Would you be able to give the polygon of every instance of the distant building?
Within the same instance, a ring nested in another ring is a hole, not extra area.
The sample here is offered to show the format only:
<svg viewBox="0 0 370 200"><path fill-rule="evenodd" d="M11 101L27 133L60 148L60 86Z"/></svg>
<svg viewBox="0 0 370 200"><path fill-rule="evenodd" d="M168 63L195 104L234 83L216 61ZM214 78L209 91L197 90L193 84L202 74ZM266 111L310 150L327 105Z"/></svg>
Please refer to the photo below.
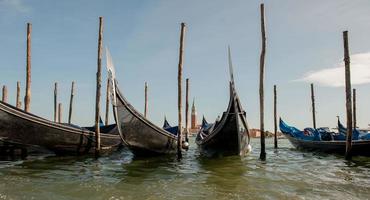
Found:
<svg viewBox="0 0 370 200"><path fill-rule="evenodd" d="M251 138L259 138L261 137L261 133L260 129L249 129L249 133ZM267 131L265 131L265 137L274 137L274 133ZM278 131L277 134L278 137L282 137L283 136L282 133Z"/></svg>
<svg viewBox="0 0 370 200"><path fill-rule="evenodd" d="M195 106L195 100L193 100L191 115L191 125L189 131L192 134L196 134L200 130L200 126L197 122L197 112Z"/></svg>
<svg viewBox="0 0 370 200"><path fill-rule="evenodd" d="M197 127L197 114L195 106L195 100L193 100L191 115L191 127L189 128L194 129Z"/></svg>
<svg viewBox="0 0 370 200"><path fill-rule="evenodd" d="M250 129L249 131L250 137L255 138L259 138L261 136L261 132L260 129Z"/></svg>

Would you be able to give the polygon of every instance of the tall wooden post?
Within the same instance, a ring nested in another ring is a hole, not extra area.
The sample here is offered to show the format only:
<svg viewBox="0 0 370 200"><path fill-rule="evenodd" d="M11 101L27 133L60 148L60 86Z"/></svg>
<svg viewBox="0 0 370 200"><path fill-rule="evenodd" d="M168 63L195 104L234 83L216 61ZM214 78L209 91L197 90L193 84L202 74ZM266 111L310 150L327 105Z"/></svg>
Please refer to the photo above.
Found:
<svg viewBox="0 0 370 200"><path fill-rule="evenodd" d="M261 19L261 23L262 43L262 49L260 57L260 81L259 85L260 105L260 127L261 135L260 140L261 146L260 159L262 160L266 160L265 141L264 120L264 67L265 63L266 43L265 27L264 16L264 4L260 4Z"/></svg>
<svg viewBox="0 0 370 200"><path fill-rule="evenodd" d="M188 125L189 117L189 78L187 78L186 81L186 96L185 113L185 128L186 126L185 133L185 141L188 142L189 142L189 123Z"/></svg>
<svg viewBox="0 0 370 200"><path fill-rule="evenodd" d="M58 122L61 123L62 123L62 103L59 103L58 106Z"/></svg>
<svg viewBox="0 0 370 200"><path fill-rule="evenodd" d="M73 105L74 91L75 93L74 88L75 83L76 82L72 81L71 91L70 100L69 111L68 120L68 124L71 124L72 113L73 109Z"/></svg>
<svg viewBox="0 0 370 200"><path fill-rule="evenodd" d="M145 82L145 86L144 91L145 89L144 93L145 91L145 98L144 113L144 117L147 118L148 106L148 86L147 82Z"/></svg>
<svg viewBox="0 0 370 200"><path fill-rule="evenodd" d="M315 103L314 88L313 83L311 83L311 93L312 109L313 124L313 128L316 129L316 119L315 112L316 114L315 107Z"/></svg>
<svg viewBox="0 0 370 200"><path fill-rule="evenodd" d="M95 126L95 156L99 156L101 147L100 144L100 127L99 123L100 113L100 106L101 86L101 72L102 52L102 47L103 27L103 17L99 17L99 27L98 46L98 53L97 66L97 70L96 83L97 81L96 90L96 99Z"/></svg>
<svg viewBox="0 0 370 200"><path fill-rule="evenodd" d="M109 112L110 96L110 80L108 77L107 81L106 94L106 106L105 125L108 125L109 121Z"/></svg>
<svg viewBox="0 0 370 200"><path fill-rule="evenodd" d="M57 122L58 110L57 105L58 107L57 96L57 89L58 85L57 82L55 82L54 87L54 122Z"/></svg>
<svg viewBox="0 0 370 200"><path fill-rule="evenodd" d="M17 87L16 102L16 107L19 109L21 109L21 105L20 94L20 83L21 82L17 81Z"/></svg>
<svg viewBox="0 0 370 200"><path fill-rule="evenodd" d="M347 124L347 128L346 147L345 158L347 159L351 159L352 139L352 128L353 130L352 124L353 126L352 119L352 112L351 89L350 68L350 60L348 42L348 31L344 31L343 33L344 51L345 73L345 81L346 101L346 106Z"/></svg>
<svg viewBox="0 0 370 200"><path fill-rule="evenodd" d="M274 148L276 149L278 148L277 135L277 89L275 84L274 87Z"/></svg>
<svg viewBox="0 0 370 200"><path fill-rule="evenodd" d="M357 116L356 111L356 89L353 89L353 128L356 129L357 127L357 118L356 114Z"/></svg>
<svg viewBox="0 0 370 200"><path fill-rule="evenodd" d="M8 102L8 97L7 86L4 85L2 89L2 101L6 103Z"/></svg>
<svg viewBox="0 0 370 200"><path fill-rule="evenodd" d="M26 63L26 85L26 92L24 101L25 103L25 110L26 112L30 112L31 91L31 35L32 27L31 23L27 23L27 44Z"/></svg>
<svg viewBox="0 0 370 200"><path fill-rule="evenodd" d="M178 130L177 151L178 159L181 159L182 157L182 79L183 61L184 41L185 34L185 30L186 26L185 23L181 23L180 45L179 50L179 54L178 73Z"/></svg>

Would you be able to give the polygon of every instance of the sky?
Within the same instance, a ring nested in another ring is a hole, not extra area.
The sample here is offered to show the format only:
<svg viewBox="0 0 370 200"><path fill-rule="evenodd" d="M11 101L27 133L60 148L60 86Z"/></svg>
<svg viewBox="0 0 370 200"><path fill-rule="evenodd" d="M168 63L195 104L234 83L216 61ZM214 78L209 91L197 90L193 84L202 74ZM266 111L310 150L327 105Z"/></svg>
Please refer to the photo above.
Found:
<svg viewBox="0 0 370 200"><path fill-rule="evenodd" d="M233 0L206 0L202 1L192 0L140 0L114 0L98 1L90 0L56 1L32 0L0 0L0 85L7 85L9 93L9 102L15 105L16 82L21 81L23 97L24 93L26 66L26 22L32 23L32 83L31 112L47 119L53 119L53 91L54 81L59 83L59 92L58 101L63 104L63 121L67 122L67 117L71 82L76 80L76 91L72 123L86 126L94 124L97 59L98 17L104 16L103 45L108 47L114 61L119 88L134 107L142 113L144 108L144 81L149 83L149 107L148 118L158 125L162 125L164 114L172 125L177 123L177 76L180 23L184 21L187 25L185 40L184 65L184 86L186 77L190 79L190 97L195 99L200 124L202 114L210 121L214 121L228 107L228 83L229 77L227 55L227 45L231 47L236 86L251 128L259 126L259 58L261 50L260 16L259 9L260 2L265 4L267 40L265 78L265 125L268 130L273 130L273 85L276 84L278 89L278 114L287 122L300 128L312 126L312 120L310 96L310 82L315 84L317 126L336 127L336 115L345 120L343 44L342 32L348 29L351 60L353 87L357 89L357 124L365 129L370 122L368 115L370 92L370 1L366 0L281 0L277 1ZM103 59L102 111L104 116L105 86L106 76L105 59ZM109 121L113 123L112 114Z"/></svg>

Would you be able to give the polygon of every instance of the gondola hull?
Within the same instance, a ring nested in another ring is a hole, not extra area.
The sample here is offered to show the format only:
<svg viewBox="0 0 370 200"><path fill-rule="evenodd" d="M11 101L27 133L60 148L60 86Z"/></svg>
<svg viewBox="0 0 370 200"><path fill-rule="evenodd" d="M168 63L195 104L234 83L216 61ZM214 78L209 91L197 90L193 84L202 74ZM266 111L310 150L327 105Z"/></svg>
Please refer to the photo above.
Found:
<svg viewBox="0 0 370 200"><path fill-rule="evenodd" d="M216 121L212 126L206 127L202 127L206 124L209 124L203 119L201 130L197 133L196 142L200 148L202 153L208 155L212 156L217 155L238 155L243 156L247 154L251 151L250 143L249 130L246 118L246 113L243 109L238 96L235 86L231 57L230 46L228 50L229 67L230 75L230 85L229 103L227 109L223 114L220 120Z"/></svg>
<svg viewBox="0 0 370 200"><path fill-rule="evenodd" d="M237 119L237 115L229 113L229 115L226 121L224 126L213 134L201 140L198 135L196 142L200 148L202 154L213 156L214 155L242 155L247 152L248 144L248 137L247 133L239 132Z"/></svg>
<svg viewBox="0 0 370 200"><path fill-rule="evenodd" d="M95 144L94 132L89 131L86 129L69 125L52 122L29 113L27 113L8 104L0 102L0 139L4 145L15 146L21 148L26 148L38 149L42 151L46 150L51 151L57 154L84 154L93 153ZM101 137L102 153L113 151L121 145L121 140L118 134L102 133Z"/></svg>
<svg viewBox="0 0 370 200"><path fill-rule="evenodd" d="M208 156L229 155L238 155L243 156L250 152L250 142L249 131L246 119L246 114L241 105L240 101L233 84L230 81L230 95L228 107L226 111L222 115L221 119L211 126L207 128L202 127L198 133L196 138L196 142L200 149L203 154Z"/></svg>
<svg viewBox="0 0 370 200"><path fill-rule="evenodd" d="M134 109L117 89L116 93L117 97L117 104L116 108L118 125L120 129L122 136L123 141L127 146L135 155L140 156L149 156L159 154L169 154L177 152L177 137L174 135L158 127L145 118L138 112Z"/></svg>
<svg viewBox="0 0 370 200"><path fill-rule="evenodd" d="M285 136L292 144L295 148L305 150L311 151L315 151L329 153L341 154L343 155L345 154L346 146L346 141L309 141L295 138L288 134L285 134ZM351 150L352 155L355 155L370 156L370 140L359 140L355 141L352 141L352 152Z"/></svg>

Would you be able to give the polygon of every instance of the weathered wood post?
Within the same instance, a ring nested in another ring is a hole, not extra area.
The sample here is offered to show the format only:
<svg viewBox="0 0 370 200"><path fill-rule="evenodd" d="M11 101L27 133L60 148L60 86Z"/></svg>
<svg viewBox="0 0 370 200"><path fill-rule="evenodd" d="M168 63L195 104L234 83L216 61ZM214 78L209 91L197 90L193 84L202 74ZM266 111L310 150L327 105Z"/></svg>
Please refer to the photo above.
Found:
<svg viewBox="0 0 370 200"><path fill-rule="evenodd" d="M347 124L347 128L346 147L345 158L349 160L350 158L351 160L352 139L352 133L353 129L352 124L353 126L352 119L352 113L351 88L350 67L350 58L349 54L348 37L348 31L344 31L343 33L344 51L345 73L345 81L346 101L346 106Z"/></svg>
<svg viewBox="0 0 370 200"><path fill-rule="evenodd" d="M274 148L276 149L278 148L277 135L277 89L275 84L274 87Z"/></svg>
<svg viewBox="0 0 370 200"><path fill-rule="evenodd" d="M98 45L98 52L97 67L96 84L97 82L96 89L96 105L95 110L96 108L95 117L95 157L99 156L100 152L100 127L99 123L100 113L100 106L101 86L101 72L102 52L102 47L103 27L103 17L99 17L99 26Z"/></svg>
<svg viewBox="0 0 370 200"><path fill-rule="evenodd" d="M264 4L260 4L261 21L261 25L262 41L262 49L260 57L260 81L259 86L260 106L260 127L261 135L260 140L261 146L260 159L262 160L266 160L265 141L264 120L264 67L265 63L266 43L265 27L264 16Z"/></svg>
<svg viewBox="0 0 370 200"><path fill-rule="evenodd" d="M106 94L106 106L105 125L108 125L109 121L109 112L110 96L110 80L108 77L107 81Z"/></svg>
<svg viewBox="0 0 370 200"><path fill-rule="evenodd" d="M311 94L312 110L313 124L313 128L316 129L316 117L315 113L316 113L315 107L315 103L314 88L313 83L311 83Z"/></svg>
<svg viewBox="0 0 370 200"><path fill-rule="evenodd" d="M147 118L148 106L148 86L147 82L145 82L145 86L144 91L145 89L144 93L145 91L145 98L144 113L144 117Z"/></svg>
<svg viewBox="0 0 370 200"><path fill-rule="evenodd" d="M21 105L20 94L20 83L21 82L17 81L17 87L16 102L16 107L19 109L21 109Z"/></svg>
<svg viewBox="0 0 370 200"><path fill-rule="evenodd" d="M185 23L181 23L180 45L179 50L179 54L178 73L178 127L177 154L178 159L181 159L182 157L182 80L183 60L184 42L185 30L186 26Z"/></svg>
<svg viewBox="0 0 370 200"><path fill-rule="evenodd" d="M70 100L69 111L68 120L68 124L71 124L72 113L73 109L73 104L74 92L75 94L74 87L75 83L76 82L72 81L71 91Z"/></svg>
<svg viewBox="0 0 370 200"><path fill-rule="evenodd" d="M356 129L357 127L357 118L356 114L357 116L356 111L356 89L353 89L353 128Z"/></svg>
<svg viewBox="0 0 370 200"><path fill-rule="evenodd" d="M30 111L31 92L31 35L32 27L31 23L27 23L27 44L26 63L26 85L26 92L24 101L25 103L25 111L28 112Z"/></svg>
<svg viewBox="0 0 370 200"><path fill-rule="evenodd" d="M186 81L186 96L185 113L185 128L186 126L185 133L185 141L188 142L189 142L189 123L188 125L189 117L189 78L187 78Z"/></svg>
<svg viewBox="0 0 370 200"><path fill-rule="evenodd" d="M7 87L5 84L2 89L2 101L6 103L8 102L8 96Z"/></svg>
<svg viewBox="0 0 370 200"><path fill-rule="evenodd" d="M58 107L57 96L57 89L58 85L56 81L54 84L54 122L57 122L58 110L57 105Z"/></svg>
<svg viewBox="0 0 370 200"><path fill-rule="evenodd" d="M62 123L62 103L59 103L58 106L58 122L61 123Z"/></svg>

